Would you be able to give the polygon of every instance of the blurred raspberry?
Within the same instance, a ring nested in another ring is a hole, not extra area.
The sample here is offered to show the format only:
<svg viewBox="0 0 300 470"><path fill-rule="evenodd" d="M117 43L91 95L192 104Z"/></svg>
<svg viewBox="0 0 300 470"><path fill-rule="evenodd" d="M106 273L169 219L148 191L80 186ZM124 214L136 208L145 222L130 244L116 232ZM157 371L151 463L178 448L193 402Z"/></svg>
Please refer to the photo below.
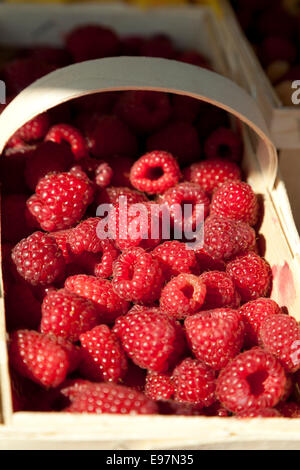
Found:
<svg viewBox="0 0 300 470"><path fill-rule="evenodd" d="M88 156L88 152L86 140L79 130L72 126L68 124L57 124L51 127L45 138L45 141L51 141L59 144L66 141L69 145L76 160L80 160L80 159Z"/></svg>
<svg viewBox="0 0 300 470"><path fill-rule="evenodd" d="M231 129L220 127L210 134L208 138L206 139L204 147L204 151L206 158L211 159L219 158L223 159L227 159L231 161L240 162L242 158L243 148L243 144L241 139L238 134L231 130Z"/></svg>

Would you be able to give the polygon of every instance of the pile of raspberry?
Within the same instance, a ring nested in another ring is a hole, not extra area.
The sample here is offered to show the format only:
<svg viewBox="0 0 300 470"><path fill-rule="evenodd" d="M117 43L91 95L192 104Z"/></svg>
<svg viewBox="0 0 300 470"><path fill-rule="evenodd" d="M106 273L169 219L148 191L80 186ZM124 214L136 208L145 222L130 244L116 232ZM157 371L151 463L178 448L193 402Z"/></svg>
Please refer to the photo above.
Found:
<svg viewBox="0 0 300 470"><path fill-rule="evenodd" d="M241 163L244 149L239 134L231 129L227 113L189 97L150 91L126 91L92 95L75 100L44 113L22 127L9 141L1 159L2 203L2 258L13 404L15 410L58 411L73 413L105 413L260 417L299 416L300 333L297 322L269 298L272 290L272 273L260 247L258 232L263 212L259 198L242 178ZM175 233L178 223L195 228L198 204L204 209L204 243L194 245ZM170 50L170 43L162 36L142 43L135 37L127 40L127 47L143 47L143 51ZM78 54L77 60L86 59L74 32L68 43ZM170 232L165 235L161 206L170 223ZM180 207L190 204L190 214L174 210L175 204ZM140 221L136 203L145 217ZM107 215L104 204L114 209ZM92 35L91 51L97 42Z"/></svg>

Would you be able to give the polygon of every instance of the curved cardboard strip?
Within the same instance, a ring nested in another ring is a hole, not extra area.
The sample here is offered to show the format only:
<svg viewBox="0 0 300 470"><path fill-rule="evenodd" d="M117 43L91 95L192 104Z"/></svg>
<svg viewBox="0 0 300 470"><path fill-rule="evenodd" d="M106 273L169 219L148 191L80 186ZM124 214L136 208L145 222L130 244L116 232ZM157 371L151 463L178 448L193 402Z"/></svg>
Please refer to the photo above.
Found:
<svg viewBox="0 0 300 470"><path fill-rule="evenodd" d="M265 121L259 109L253 99L242 89L233 82L211 71L176 61L155 58L133 57L119 57L115 58L106 58L72 65L58 70L40 79L19 94L10 104L0 116L0 153L10 137L23 125L37 115L57 105L77 97L98 92L134 89L154 90L187 95L213 104L226 110L236 116L251 127L261 139L264 151L260 153L260 165L265 176L268 188L273 188L277 171L277 157L276 150L270 138Z"/></svg>

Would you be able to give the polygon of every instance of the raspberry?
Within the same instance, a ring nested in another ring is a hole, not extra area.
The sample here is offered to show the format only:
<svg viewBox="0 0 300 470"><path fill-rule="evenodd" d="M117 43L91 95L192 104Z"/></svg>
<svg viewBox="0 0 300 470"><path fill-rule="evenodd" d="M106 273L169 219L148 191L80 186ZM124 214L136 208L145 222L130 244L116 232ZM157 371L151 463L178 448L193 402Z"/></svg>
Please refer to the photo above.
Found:
<svg viewBox="0 0 300 470"><path fill-rule="evenodd" d="M141 56L150 57L157 57L169 59L175 59L176 55L176 51L172 42L170 38L163 34L156 34L147 39L142 42L139 52Z"/></svg>
<svg viewBox="0 0 300 470"><path fill-rule="evenodd" d="M88 206L92 202L93 196L93 190L91 184L87 178L80 177L69 173L54 173L47 175L40 180L36 187L35 194L29 198L27 204L30 211L36 218L43 230L54 231L70 228L80 220L84 214Z"/></svg>
<svg viewBox="0 0 300 470"><path fill-rule="evenodd" d="M119 187L109 186L99 193L96 197L97 201L97 205L103 204L105 203L109 203L114 205L118 203L121 196L125 196L128 205L139 203L147 202L148 200L144 194L129 188L125 187Z"/></svg>
<svg viewBox="0 0 300 470"><path fill-rule="evenodd" d="M226 366L230 360L236 356L240 351L242 347L244 339L244 327L241 315L235 310L223 308L213 310L199 313L186 319L185 324L186 333L192 350L196 358L204 362L215 370L220 370Z"/></svg>
<svg viewBox="0 0 300 470"><path fill-rule="evenodd" d="M234 162L218 158L213 158L213 159L201 161L193 164L185 170L184 175L187 181L200 185L208 195L212 195L215 189L228 181L241 181L241 172L238 166Z"/></svg>
<svg viewBox="0 0 300 470"><path fill-rule="evenodd" d="M57 291L50 291L44 298L42 306L42 318L40 327L40 331L45 334L49 334L64 338L72 342L75 342L79 340L79 336L97 325L98 321L97 313L93 303L90 301L70 292L65 289L61 289Z"/></svg>
<svg viewBox="0 0 300 470"><path fill-rule="evenodd" d="M232 278L239 293L240 293L242 301L245 302L267 296L271 286L272 276L271 269L268 263L262 258L253 252L237 257L228 263L226 269L227 274Z"/></svg>
<svg viewBox="0 0 300 470"><path fill-rule="evenodd" d="M113 56L119 55L120 45L120 41L117 35L111 29L97 25L90 24L92 25L86 25L80 26L72 30L66 37L66 47L72 56L75 62L79 62Z"/></svg>
<svg viewBox="0 0 300 470"><path fill-rule="evenodd" d="M198 277L191 274L180 274L177 276L170 280L162 290L160 300L160 308L168 315L177 319L182 319L199 311L202 306L203 305L206 293L206 289L205 285Z"/></svg>
<svg viewBox="0 0 300 470"><path fill-rule="evenodd" d="M30 58L21 58L10 62L4 66L2 73L3 79L6 84L8 94L16 95L25 88L38 79L56 69L56 68L53 64L49 64L42 61L36 61L36 59Z"/></svg>
<svg viewBox="0 0 300 470"><path fill-rule="evenodd" d="M226 408L235 413L274 407L280 400L284 394L287 382L284 370L277 359L272 355L265 351L259 348L254 348L240 354L229 363L221 372L217 380L217 387L216 392L219 399Z"/></svg>
<svg viewBox="0 0 300 470"><path fill-rule="evenodd" d="M73 162L73 156L71 151L66 145L58 144L51 142L46 142L41 144L35 149L30 157L26 159L25 178L27 186L33 191L35 191L36 186L40 179L44 177L49 173L54 172L63 172L68 170L71 166Z"/></svg>
<svg viewBox="0 0 300 470"><path fill-rule="evenodd" d="M109 214L108 218L110 237L115 240L115 245L121 250L123 251L129 248L139 246L145 249L152 249L160 243L161 239L161 215L160 206L152 202L140 203L137 205L128 205L126 197L122 196Z"/></svg>
<svg viewBox="0 0 300 470"><path fill-rule="evenodd" d="M61 390L61 394L71 399L71 404L62 411L73 413L91 413L100 414L104 413L115 414L128 414L132 415L139 414L154 414L158 413L157 405L143 394L130 388L119 385L103 383L94 383L86 381L83 384L82 381L75 381L73 384Z"/></svg>
<svg viewBox="0 0 300 470"><path fill-rule="evenodd" d="M130 176L131 185L140 191L150 194L158 194L163 192L177 184L181 176L178 164L174 157L169 153L162 151L151 151L153 152L147 153L137 160L131 169Z"/></svg>
<svg viewBox="0 0 300 470"><path fill-rule="evenodd" d="M207 103L202 102L201 107L199 119L197 125L196 123L196 127L200 139L205 141L217 127L230 127L230 123L228 113L221 109L217 107Z"/></svg>
<svg viewBox="0 0 300 470"><path fill-rule="evenodd" d="M65 282L65 286L68 290L92 301L96 307L99 318L103 323L112 323L117 318L127 312L129 308L129 304L118 296L113 290L112 283L108 280L87 275L81 274L83 275L77 275L67 278Z"/></svg>
<svg viewBox="0 0 300 470"><path fill-rule="evenodd" d="M173 381L175 388L174 400L183 403L189 403L196 404L202 407L207 407L213 404L215 400L214 391L215 393L215 374L209 367L202 362L195 359L187 358L182 361L173 371Z"/></svg>
<svg viewBox="0 0 300 470"><path fill-rule="evenodd" d="M170 374L166 374L151 372L148 373L146 378L145 393L151 399L156 401L163 400L167 400L171 398L174 394L175 390Z"/></svg>
<svg viewBox="0 0 300 470"><path fill-rule="evenodd" d="M26 205L27 197L26 195L18 194L10 194L8 195L4 195L1 202L2 212L2 239L12 243L15 243L30 234L34 226L34 220L28 210Z"/></svg>
<svg viewBox="0 0 300 470"><path fill-rule="evenodd" d="M62 252L53 238L41 232L35 232L25 239L21 240L12 250L12 259L16 266L18 273L28 282L33 285L48 285L61 277L64 272L65 264Z"/></svg>
<svg viewBox="0 0 300 470"><path fill-rule="evenodd" d="M238 134L231 130L227 128L221 127L212 132L206 140L204 146L204 151L206 158L211 159L220 158L226 159L237 162L241 162L243 151L243 144L241 139Z"/></svg>
<svg viewBox="0 0 300 470"><path fill-rule="evenodd" d="M163 195L159 197L158 201L166 205L170 213L171 219L175 226L180 226L195 230L201 221L199 211L197 205L203 205L203 215L205 219L209 211L209 200L205 193L201 187L192 183L184 182L178 184L166 191ZM186 213L186 206L191 210L191 212ZM181 210L177 209L181 208Z"/></svg>
<svg viewBox="0 0 300 470"><path fill-rule="evenodd" d="M287 371L291 372L295 372L300 369L300 330L297 321L292 317L291 317L284 314L268 315L262 322L259 331L259 335L260 341L264 348L278 358Z"/></svg>
<svg viewBox="0 0 300 470"><path fill-rule="evenodd" d="M149 308L149 310L142 310L135 312L129 313L123 317L120 317L116 322L114 330L119 337L125 351L135 364L142 368L158 372L164 372L170 369L176 362L183 352L185 346L181 326L172 319L168 318L165 314L156 311Z"/></svg>
<svg viewBox="0 0 300 470"><path fill-rule="evenodd" d="M171 109L169 96L166 93L140 90L141 91L128 91L123 93L116 105L114 111L135 133L146 134L154 132L166 124L171 114Z"/></svg>
<svg viewBox="0 0 300 470"><path fill-rule="evenodd" d="M109 164L113 171L113 176L111 181L111 185L119 187L124 186L131 188L130 178L130 174L131 168L135 161L135 158L130 157L125 155L114 155L109 160Z"/></svg>
<svg viewBox="0 0 300 470"><path fill-rule="evenodd" d="M87 133L90 151L97 158L106 160L117 155L120 156L125 156L134 157L137 153L138 146L136 137L122 121L115 116L105 115L98 117L92 128Z"/></svg>
<svg viewBox="0 0 300 470"><path fill-rule="evenodd" d="M239 311L242 315L245 326L245 341L246 345L250 347L258 344L258 337L260 328L263 321L268 316L276 314L281 313L281 309L276 302L270 299L262 298L257 299L249 302L240 307Z"/></svg>
<svg viewBox="0 0 300 470"><path fill-rule="evenodd" d="M241 182L229 182L225 183L217 189L213 196L211 206L211 214L235 220L243 221L252 226L257 224L259 207L257 198L252 189L247 183Z"/></svg>
<svg viewBox="0 0 300 470"><path fill-rule="evenodd" d="M159 298L164 279L163 280L162 272L159 261L153 257L151 253L148 253L140 247L129 249L121 254L114 265L113 272L113 287L116 293L122 298L129 301L150 304Z"/></svg>
<svg viewBox="0 0 300 470"><path fill-rule="evenodd" d="M203 305L203 309L207 310L225 307L237 308L239 305L239 296L236 292L234 284L230 277L226 273L219 271L209 271L200 275L199 279L203 282L206 288L205 300Z"/></svg>
<svg viewBox="0 0 300 470"><path fill-rule="evenodd" d="M111 332L108 326L104 325L100 325L83 334L80 335L80 341L83 352L83 362L80 369L84 376L96 381L103 381L116 382L125 376L127 371L127 360L125 354L115 333Z"/></svg>
<svg viewBox="0 0 300 470"><path fill-rule="evenodd" d="M12 367L22 375L45 387L57 387L64 381L68 373L72 372L77 367L79 360L79 355L78 348L63 340L39 333L35 331L25 330L18 330L11 335L9 347L9 356Z"/></svg>
<svg viewBox="0 0 300 470"><path fill-rule="evenodd" d="M42 113L31 120L24 125L15 133L11 139L12 145L15 139L20 140L23 142L29 143L33 141L41 140L46 134L50 126L50 121L49 117L47 113Z"/></svg>
<svg viewBox="0 0 300 470"><path fill-rule="evenodd" d="M215 270L218 271L225 271L226 266L224 262L220 260L215 259L211 256L202 248L203 249L197 249L196 254L197 263L198 267L197 269L199 273L203 273L203 272Z"/></svg>
<svg viewBox="0 0 300 470"><path fill-rule="evenodd" d="M144 369L142 369L134 364L129 358L128 360L128 370L126 375L122 380L123 385L130 387L138 391L139 391L143 392L145 388L146 377L147 371Z"/></svg>
<svg viewBox="0 0 300 470"><path fill-rule="evenodd" d="M8 331L13 331L13 330L26 328L33 329L38 329L41 318L41 306L39 301L35 297L30 285L26 283L9 283L5 289L5 312Z"/></svg>
<svg viewBox="0 0 300 470"><path fill-rule="evenodd" d="M48 235L53 238L54 238L58 246L61 250L66 264L69 264L72 260L72 256L69 244L68 242L70 234L72 229L67 229L69 230L63 230L55 232L52 232Z"/></svg>
<svg viewBox="0 0 300 470"><path fill-rule="evenodd" d="M82 135L79 130L72 126L68 124L56 124L55 126L51 127L45 138L45 141L51 141L59 144L63 142L67 142L70 146L73 154L76 160L79 160L88 156L88 152L87 145L85 139Z"/></svg>
<svg viewBox="0 0 300 470"><path fill-rule="evenodd" d="M263 408L261 409L257 409L251 410L251 409L237 413L235 416L237 418L258 418L256 417L265 418L269 418L280 417L282 416L279 411L273 408Z"/></svg>
<svg viewBox="0 0 300 470"><path fill-rule="evenodd" d="M113 175L113 171L109 164L105 162L103 162L98 165L95 172L95 181L97 185L101 188L104 188L110 185Z"/></svg>
<svg viewBox="0 0 300 470"><path fill-rule="evenodd" d="M155 150L166 151L177 157L180 161L186 164L199 159L201 152L200 144L197 132L194 126L189 123L181 121L175 121L177 122L172 122L162 129L150 136L147 140L147 150L151 151Z"/></svg>
<svg viewBox="0 0 300 470"><path fill-rule="evenodd" d="M201 102L198 100L184 95L180 95L174 94L172 97L172 116L174 120L178 120L187 122L192 123L196 120L200 110L201 106Z"/></svg>
<svg viewBox="0 0 300 470"><path fill-rule="evenodd" d="M212 215L206 219L204 226L204 245L203 247L206 253L218 260L226 261L237 255L247 252L255 247L256 241L256 232L248 224L241 221L230 220L220 216Z"/></svg>
<svg viewBox="0 0 300 470"><path fill-rule="evenodd" d="M176 276L182 273L193 273L194 270L196 270L197 264L196 256L194 251L187 248L185 244L176 240L172 241L167 241L163 243L158 246L153 250L152 254L155 258L159 260L161 266L163 271L164 277L166 280L170 280L172 276Z"/></svg>

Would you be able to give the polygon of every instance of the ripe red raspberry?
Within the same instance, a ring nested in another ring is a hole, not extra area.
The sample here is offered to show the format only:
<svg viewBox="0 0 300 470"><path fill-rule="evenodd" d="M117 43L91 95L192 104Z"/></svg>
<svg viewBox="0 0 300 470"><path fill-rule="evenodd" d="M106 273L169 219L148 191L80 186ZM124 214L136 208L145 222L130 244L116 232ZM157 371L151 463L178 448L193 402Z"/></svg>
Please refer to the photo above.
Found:
<svg viewBox="0 0 300 470"><path fill-rule="evenodd" d="M141 414L154 414L158 413L158 409L157 405L143 394L131 388L115 384L101 383L94 383L86 381L77 381L72 384L62 389L61 393L71 400L71 404L63 410L64 412L75 413L90 413L101 414L105 413L114 414L128 414L132 415Z"/></svg>
<svg viewBox="0 0 300 470"><path fill-rule="evenodd" d="M150 136L147 140L147 151L160 150L167 151L179 159L184 164L198 160L201 153L200 143L196 129L193 125L187 122L180 121L172 122L162 129Z"/></svg>
<svg viewBox="0 0 300 470"><path fill-rule="evenodd" d="M121 196L125 196L128 205L139 203L147 202L148 200L144 194L134 190L127 187L121 187L109 186L100 192L96 197L96 201L97 205L106 203L110 204L109 203L114 205L118 203Z"/></svg>
<svg viewBox="0 0 300 470"><path fill-rule="evenodd" d="M244 327L241 315L235 310L224 308L217 309L199 313L193 316L189 317L185 320L185 327L188 340L191 348L196 358L204 362L215 370L220 370L226 366L230 360L236 356L240 351L242 347L244 339Z"/></svg>
<svg viewBox="0 0 300 470"><path fill-rule="evenodd" d="M62 124L57 124L51 127L45 138L45 141L51 141L59 144L63 142L67 142L70 146L73 154L76 160L79 160L88 156L87 144L85 139L78 129L68 124Z"/></svg>
<svg viewBox="0 0 300 470"><path fill-rule="evenodd" d="M157 57L169 59L175 59L177 54L171 39L167 35L163 34L156 34L148 38L143 40L140 47L139 55L147 57Z"/></svg>
<svg viewBox="0 0 300 470"><path fill-rule="evenodd" d="M198 100L185 95L180 95L174 94L172 97L172 116L174 120L178 120L187 122L192 123L196 120L200 111L201 105L201 101Z"/></svg>
<svg viewBox="0 0 300 470"><path fill-rule="evenodd" d="M259 298L249 302L240 307L239 311L242 315L245 326L245 343L249 348L258 344L259 332L262 323L265 318L271 315L278 314L282 312L278 304L274 301L270 299L264 298Z"/></svg>
<svg viewBox="0 0 300 470"><path fill-rule="evenodd" d="M61 277L64 272L65 266L64 258L62 252L53 238L41 232L35 232L25 239L21 240L12 250L12 259L16 267L19 274L28 282L33 285L48 285Z"/></svg>
<svg viewBox="0 0 300 470"><path fill-rule="evenodd" d="M167 241L163 243L158 246L152 251L152 255L159 260L163 271L164 277L166 280L170 280L172 276L176 276L182 273L193 273L197 268L197 263L196 256L194 251L187 248L186 244L176 240L172 241Z"/></svg>
<svg viewBox="0 0 300 470"><path fill-rule="evenodd" d="M196 276L192 274L179 274L178 276L171 279L162 290L160 300L160 306L161 310L171 317L178 319L183 319L188 316L191 315L200 310L204 302L206 291L205 284Z"/></svg>
<svg viewBox="0 0 300 470"><path fill-rule="evenodd" d="M169 211L172 220L175 225L184 227L185 225L190 230L191 228L195 229L202 221L197 206L202 204L204 218L208 216L210 202L203 189L199 186L193 183L183 182L167 190L164 194L159 197L158 202L162 204L165 204ZM191 209L191 212L186 212L187 208L184 206L188 206L188 209Z"/></svg>
<svg viewBox="0 0 300 470"><path fill-rule="evenodd" d="M271 269L268 263L262 258L253 252L243 255L237 257L228 263L226 269L227 274L232 278L239 293L240 293L242 301L245 302L267 296L271 286L272 276Z"/></svg>
<svg viewBox="0 0 300 470"><path fill-rule="evenodd" d="M215 159L206 160L194 163L183 172L186 180L199 185L203 188L208 195L212 194L214 190L223 184L228 181L241 181L241 172L239 167L234 162L218 158L213 158Z"/></svg>
<svg viewBox="0 0 300 470"><path fill-rule="evenodd" d="M35 220L29 212L26 205L27 197L25 194L11 194L7 195L3 195L1 203L2 215L2 234L3 240L11 243L15 243L21 239L29 235L35 227Z"/></svg>
<svg viewBox="0 0 300 470"><path fill-rule="evenodd" d="M108 220L110 237L114 240L116 247L123 251L129 248L139 246L145 249L152 249L160 243L162 235L161 232L161 213L160 206L154 202L138 203L138 205L133 205L127 204L126 196L121 196L118 203L114 206L114 208L109 214Z"/></svg>
<svg viewBox="0 0 300 470"><path fill-rule="evenodd" d="M25 173L25 178L27 186L33 191L35 191L36 186L40 179L44 177L49 173L54 172L63 172L68 170L71 166L73 162L73 154L67 146L50 142L46 142L39 145L33 152L32 156L26 160Z"/></svg>
<svg viewBox="0 0 300 470"><path fill-rule="evenodd" d="M129 304L118 296L113 290L112 283L108 280L87 275L81 274L83 275L75 275L66 279L65 286L68 290L92 301L96 307L99 318L103 323L112 323L117 318L127 312L129 308Z"/></svg>
<svg viewBox="0 0 300 470"><path fill-rule="evenodd" d="M240 299L236 291L235 286L231 278L225 273L221 271L208 271L200 275L199 279L203 282L206 287L206 291L205 300L203 305L203 309L206 310L214 309L222 307L238 308Z"/></svg>
<svg viewBox="0 0 300 470"><path fill-rule="evenodd" d="M240 354L229 363L221 372L217 380L217 387L216 392L219 399L226 408L235 413L244 412L250 410L257 410L274 407L281 399L285 392L287 380L284 370L277 359L271 354L259 348L254 348Z"/></svg>
<svg viewBox="0 0 300 470"><path fill-rule="evenodd" d="M98 25L86 25L80 26L72 30L66 37L66 47L72 56L75 62L79 62L118 55L120 50L120 40L114 31L108 28Z"/></svg>
<svg viewBox="0 0 300 470"><path fill-rule="evenodd" d="M293 373L300 369L300 331L298 323L294 318L284 314L268 315L262 322L259 331L260 342L266 350L276 356L286 370Z"/></svg>
<svg viewBox="0 0 300 470"><path fill-rule="evenodd" d="M203 247L206 253L218 260L227 261L237 255L242 254L251 250L254 249L256 242L256 234L253 228L243 221L230 220L220 216L212 215L206 219L204 226L204 245Z"/></svg>
<svg viewBox="0 0 300 470"><path fill-rule="evenodd" d="M175 401L182 403L191 403L196 404L202 407L208 407L214 403L216 399L215 396L215 375L212 369L211 369L201 361L195 359L187 358L182 361L173 371L173 381L175 388L175 393L174 397Z"/></svg>
<svg viewBox="0 0 300 470"><path fill-rule="evenodd" d="M132 167L130 173L130 179L132 186L142 192L145 192L149 194L160 194L173 187L179 182L181 174L180 173L180 169L176 160L171 154L163 151L152 151L144 155L137 160Z"/></svg>
<svg viewBox="0 0 300 470"><path fill-rule="evenodd" d="M166 373L167 374L153 372L149 372L146 377L145 392L146 395L153 400L157 401L162 400L166 400L171 399L174 394L175 390L174 386L172 382L171 375Z"/></svg>
<svg viewBox="0 0 300 470"><path fill-rule="evenodd" d="M43 230L54 231L70 228L80 220L84 214L88 206L92 202L93 196L93 189L90 182L87 178L80 177L69 173L54 173L44 176L38 183L36 187L35 194L29 198L27 204L30 211L36 218Z"/></svg>
<svg viewBox="0 0 300 470"><path fill-rule="evenodd" d="M206 140L204 146L204 152L207 159L213 159L217 158L230 160L231 161L240 162L242 158L243 150L243 144L241 139L239 135L229 128L221 127L212 132Z"/></svg>
<svg viewBox="0 0 300 470"><path fill-rule="evenodd" d="M121 346L120 342L115 333L111 332L108 326L104 325L100 325L83 334L80 335L80 341L83 353L83 362L80 367L82 375L94 381L116 382L125 376L127 371L127 360L124 352Z"/></svg>
<svg viewBox="0 0 300 470"><path fill-rule="evenodd" d="M114 110L119 117L136 133L144 134L151 133L157 130L167 123L171 114L171 108L169 96L166 93L140 90L141 91L128 91L123 93L116 105Z"/></svg>
<svg viewBox="0 0 300 470"><path fill-rule="evenodd" d="M42 113L31 120L24 125L13 135L8 144L14 146L14 142L19 140L24 143L24 142L29 143L40 140L44 138L50 126L50 121L49 117L47 113Z"/></svg>
<svg viewBox="0 0 300 470"><path fill-rule="evenodd" d="M36 298L30 285L26 283L19 283L12 282L10 283L6 283L5 288L5 314L7 327L8 331L12 331L25 328L32 329L38 329L41 318L41 307L40 303Z"/></svg>
<svg viewBox="0 0 300 470"><path fill-rule="evenodd" d="M181 326L172 319L169 318L164 314L150 308L146 310L129 313L123 317L120 317L116 322L114 330L119 337L125 351L135 364L142 368L158 372L164 372L170 369L176 362L183 352L185 345Z"/></svg>
<svg viewBox="0 0 300 470"><path fill-rule="evenodd" d="M30 58L21 58L11 61L4 66L2 73L3 79L6 85L7 89L7 93L10 95L15 95L34 82L38 79L56 69L56 67L52 64L47 63L43 61L37 61L36 59L28 57Z"/></svg>
<svg viewBox="0 0 300 470"><path fill-rule="evenodd" d="M57 338L29 330L17 330L11 336L9 346L9 355L11 366L23 376L45 387L57 387L64 381L68 373L72 372L78 365L79 361L79 349L61 338Z"/></svg>
<svg viewBox="0 0 300 470"><path fill-rule="evenodd" d="M42 318L40 327L40 331L45 334L49 334L64 338L72 342L75 342L79 340L79 336L97 325L98 321L98 317L96 309L92 302L71 292L66 289L61 289L57 291L50 291L45 297L42 304Z"/></svg>
<svg viewBox="0 0 300 470"><path fill-rule="evenodd" d="M211 214L235 220L243 221L253 226L257 223L258 217L259 207L257 198L250 185L244 182L226 182L216 190L213 196L211 206Z"/></svg>
<svg viewBox="0 0 300 470"><path fill-rule="evenodd" d="M122 253L115 263L113 270L113 287L116 293L122 298L129 301L150 304L159 298L164 279L162 273L159 261L140 247L135 248L131 248Z"/></svg>
<svg viewBox="0 0 300 470"><path fill-rule="evenodd" d="M273 418L280 417L282 416L279 411L273 408L261 408L263 409L258 409L242 411L236 414L235 417L240 419L247 418Z"/></svg>
<svg viewBox="0 0 300 470"><path fill-rule="evenodd" d="M87 133L89 147L92 154L97 158L105 160L115 156L123 156L134 157L137 153L138 146L136 137L122 121L115 116L105 115L97 118L95 123L91 127Z"/></svg>

